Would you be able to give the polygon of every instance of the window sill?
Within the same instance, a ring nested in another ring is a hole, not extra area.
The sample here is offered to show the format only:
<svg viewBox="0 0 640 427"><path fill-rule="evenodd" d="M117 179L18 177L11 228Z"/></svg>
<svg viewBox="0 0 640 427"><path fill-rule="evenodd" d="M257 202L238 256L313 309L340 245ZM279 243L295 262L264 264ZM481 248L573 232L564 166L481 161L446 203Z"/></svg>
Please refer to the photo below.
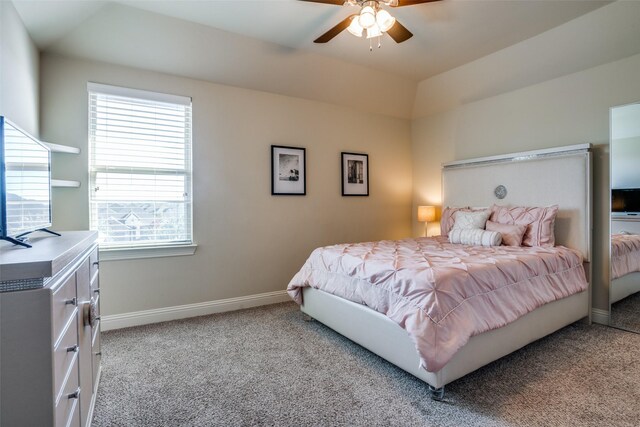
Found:
<svg viewBox="0 0 640 427"><path fill-rule="evenodd" d="M100 261L108 261L125 260L151 258L156 258L193 255L196 252L197 244L167 246L139 247L100 249L99 254Z"/></svg>

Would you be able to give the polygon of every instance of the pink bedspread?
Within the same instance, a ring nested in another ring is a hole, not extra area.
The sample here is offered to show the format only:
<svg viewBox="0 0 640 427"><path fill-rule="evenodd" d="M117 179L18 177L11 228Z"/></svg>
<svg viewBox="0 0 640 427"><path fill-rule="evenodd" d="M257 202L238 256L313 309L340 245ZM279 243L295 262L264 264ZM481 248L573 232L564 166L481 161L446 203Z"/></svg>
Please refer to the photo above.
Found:
<svg viewBox="0 0 640 427"><path fill-rule="evenodd" d="M616 279L632 272L640 271L640 235L613 234L612 237L612 254L611 258L612 270L612 279Z"/></svg>
<svg viewBox="0 0 640 427"><path fill-rule="evenodd" d="M576 251L563 247L482 247L450 244L446 237L439 236L434 238L423 238L336 245L316 249L288 285L288 293L297 303L302 304L302 288L310 286L367 306L387 316L406 330L415 344L421 359L421 367L432 372L440 370L468 340L471 336L506 325L540 306L585 290L588 286L582 264L582 258Z"/></svg>

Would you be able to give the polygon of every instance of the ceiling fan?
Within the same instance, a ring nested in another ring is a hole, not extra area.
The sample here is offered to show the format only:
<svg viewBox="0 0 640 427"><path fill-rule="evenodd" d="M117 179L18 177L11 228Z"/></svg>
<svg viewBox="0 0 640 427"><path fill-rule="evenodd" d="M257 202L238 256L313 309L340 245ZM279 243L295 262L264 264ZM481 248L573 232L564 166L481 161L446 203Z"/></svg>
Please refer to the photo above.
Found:
<svg viewBox="0 0 640 427"><path fill-rule="evenodd" d="M397 43L401 43L414 36L409 30L397 21L389 12L382 8L382 6L397 7L408 6L438 1L442 0L299 0L301 1L321 3L335 5L355 6L360 7L360 12L349 16L316 39L313 43L326 43L346 29L352 34L358 37L362 37L364 35L369 39L382 36L385 32Z"/></svg>

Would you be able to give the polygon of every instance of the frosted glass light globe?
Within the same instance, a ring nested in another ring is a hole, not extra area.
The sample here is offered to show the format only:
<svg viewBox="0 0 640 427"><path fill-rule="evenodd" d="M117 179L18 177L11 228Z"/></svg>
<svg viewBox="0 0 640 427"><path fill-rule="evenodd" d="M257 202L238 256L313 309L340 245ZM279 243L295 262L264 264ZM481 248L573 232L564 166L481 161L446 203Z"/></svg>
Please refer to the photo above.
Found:
<svg viewBox="0 0 640 427"><path fill-rule="evenodd" d="M360 37L362 37L363 31L363 27L360 25L358 16L353 18L355 19L352 19L351 23L347 28L348 31L355 36Z"/></svg>
<svg viewBox="0 0 640 427"><path fill-rule="evenodd" d="M362 28L367 29L375 25L376 21L375 13L374 9L370 6L364 6L361 11L358 19L360 24Z"/></svg>
<svg viewBox="0 0 640 427"><path fill-rule="evenodd" d="M382 33L377 25L373 25L372 27L368 28L367 29L367 39L373 38L374 37L378 37L382 35Z"/></svg>
<svg viewBox="0 0 640 427"><path fill-rule="evenodd" d="M376 22L381 32L385 32L389 30L395 23L396 19L392 16L385 10L379 10L376 15Z"/></svg>

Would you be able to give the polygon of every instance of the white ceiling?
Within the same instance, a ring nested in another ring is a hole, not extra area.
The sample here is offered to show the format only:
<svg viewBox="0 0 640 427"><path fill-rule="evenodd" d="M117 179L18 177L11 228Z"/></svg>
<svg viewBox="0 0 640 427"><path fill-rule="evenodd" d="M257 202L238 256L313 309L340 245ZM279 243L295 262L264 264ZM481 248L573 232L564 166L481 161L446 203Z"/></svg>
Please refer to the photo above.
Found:
<svg viewBox="0 0 640 427"><path fill-rule="evenodd" d="M312 3L295 0L177 0L169 1L119 0L13 0L14 4L32 38L41 50L46 50L71 33L84 22L108 11L110 3L116 3L238 34L283 46L296 51L332 57L370 68L419 81L469 62L539 34L605 5L611 1L579 0L451 0L394 9L390 12L414 33L414 37L399 45L386 36L382 39L383 48L370 51L368 41L354 37L345 31L327 44L314 44L313 40L345 17L353 13L355 8ZM105 42L110 34L104 33Z"/></svg>

